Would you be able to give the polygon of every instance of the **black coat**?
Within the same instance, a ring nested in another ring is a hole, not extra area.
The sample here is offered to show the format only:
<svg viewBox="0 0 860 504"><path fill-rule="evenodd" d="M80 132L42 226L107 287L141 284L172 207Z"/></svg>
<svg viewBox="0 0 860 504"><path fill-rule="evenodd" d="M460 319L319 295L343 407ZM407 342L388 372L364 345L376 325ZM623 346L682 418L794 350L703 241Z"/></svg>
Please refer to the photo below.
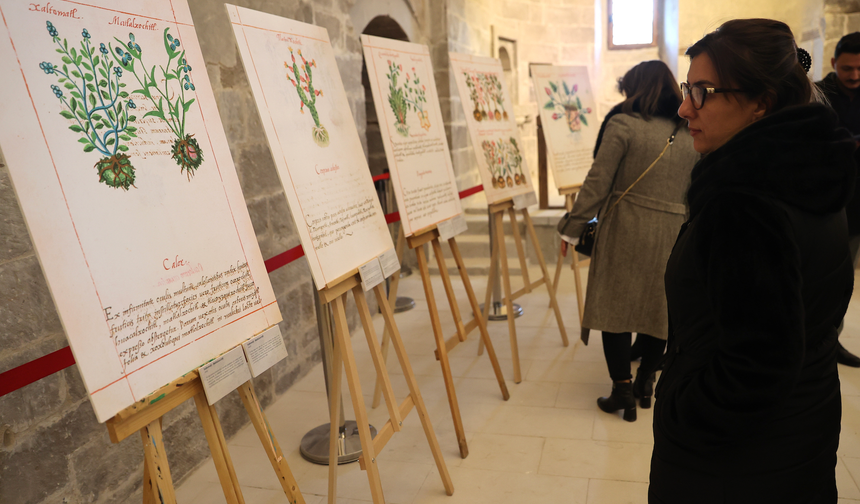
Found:
<svg viewBox="0 0 860 504"><path fill-rule="evenodd" d="M816 83L825 95L830 105L839 116L839 124L849 130L856 140L860 137L860 97L854 100L843 92L839 86L837 77L835 72L830 72L823 80ZM848 220L849 232L851 236L860 235L860 184L860 180L855 180L855 188L854 195L846 205L846 212ZM860 158L860 148L855 153L855 162Z"/></svg>
<svg viewBox="0 0 860 504"><path fill-rule="evenodd" d="M853 287L853 270L849 253L844 205L850 196L854 181L853 143L848 132L838 127L836 115L823 105L810 105L783 110L756 122L695 165L688 194L691 216L682 228L667 265L665 279L670 321L668 360L657 387L654 414L654 446L649 494L651 503L836 503L835 468L841 418L841 394L835 359L837 327L846 311Z"/></svg>

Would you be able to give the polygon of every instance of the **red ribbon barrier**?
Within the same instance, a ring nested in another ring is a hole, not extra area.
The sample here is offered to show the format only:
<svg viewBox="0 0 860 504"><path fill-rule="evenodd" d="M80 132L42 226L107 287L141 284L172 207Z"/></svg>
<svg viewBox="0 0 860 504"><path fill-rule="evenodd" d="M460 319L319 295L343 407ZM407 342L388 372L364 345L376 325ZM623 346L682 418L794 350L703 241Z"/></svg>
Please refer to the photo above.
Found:
<svg viewBox="0 0 860 504"><path fill-rule="evenodd" d="M0 373L0 397L10 393L43 378L60 371L74 364L75 360L68 346L54 352L7 371ZM303 246L298 245L265 261L266 271L270 273L304 256ZM483 190L483 186L479 185L459 192L459 198L463 199ZM400 212L393 212L384 216L388 224L400 221ZM373 181L389 179L391 174L387 173L373 177Z"/></svg>

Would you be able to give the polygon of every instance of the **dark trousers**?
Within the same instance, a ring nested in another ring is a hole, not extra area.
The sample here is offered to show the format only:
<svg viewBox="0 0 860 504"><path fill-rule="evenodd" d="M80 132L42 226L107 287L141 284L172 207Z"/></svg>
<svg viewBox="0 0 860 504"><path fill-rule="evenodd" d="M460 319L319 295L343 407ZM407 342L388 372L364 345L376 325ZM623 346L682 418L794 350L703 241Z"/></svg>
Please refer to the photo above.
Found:
<svg viewBox="0 0 860 504"><path fill-rule="evenodd" d="M613 381L631 380L632 376L630 369L632 332L616 333L602 331L603 349L610 376ZM637 345L642 349L642 356L639 373L646 377L656 370L666 347L666 341L643 333L637 333Z"/></svg>

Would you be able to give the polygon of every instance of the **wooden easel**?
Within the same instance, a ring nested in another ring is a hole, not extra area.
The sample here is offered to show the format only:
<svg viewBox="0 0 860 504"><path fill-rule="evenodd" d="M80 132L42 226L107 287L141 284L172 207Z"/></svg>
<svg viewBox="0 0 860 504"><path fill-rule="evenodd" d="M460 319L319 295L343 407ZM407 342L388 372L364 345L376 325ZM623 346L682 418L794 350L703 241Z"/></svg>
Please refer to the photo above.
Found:
<svg viewBox="0 0 860 504"><path fill-rule="evenodd" d="M574 273L575 286L577 301L577 306L580 324L582 323L584 312L584 294L582 282L581 268L588 266L590 263L590 257L580 260L579 253L574 250L572 246L568 247L572 260L571 267ZM572 210L575 199L581 188L581 185L559 189L559 194L565 196L565 207L568 212ZM565 258L559 249L557 264L552 285L552 292L557 292L558 285Z"/></svg>
<svg viewBox="0 0 860 504"><path fill-rule="evenodd" d="M481 311L455 238L450 238L448 242L457 265L474 317L471 321L464 325L448 271L442 248L439 241L439 233L435 226L425 231L421 231L406 239L410 248L415 250L417 257L437 348L434 355L440 362L459 447L462 458L466 458L469 452L448 357L448 352L467 339L468 334L477 327L480 331L481 341L485 346L504 400L510 397L484 318L480 316ZM423 245L429 242L431 243L457 330L456 334L446 339L443 333L431 281L428 264Z"/></svg>
<svg viewBox="0 0 860 504"><path fill-rule="evenodd" d="M562 317L557 302L554 288L550 282L547 268L527 207L521 210L524 221L535 251L542 273L541 278L532 283L529 277L522 239L517 222L516 211L512 200L489 205L489 211L493 220L494 240L492 247L491 262L483 314L484 321L488 320L492 294L495 282L497 264L501 264L502 281L504 290L504 302L506 307L514 371L514 381L519 384L522 380L513 306L513 301L543 284L547 287L551 306L555 313L563 344L566 348L569 343ZM523 277L524 288L512 293L505 243L503 221L504 213L508 213ZM479 355L483 350L483 346L479 346Z"/></svg>
<svg viewBox="0 0 860 504"><path fill-rule="evenodd" d="M454 488L410 363L400 334L393 317L393 313L382 284L376 285L373 289L410 392L401 404L397 404L373 323L366 298L357 274L354 272L319 291L321 302L331 304L334 319L335 333L332 356L332 381L329 392L331 418L330 461L338 460L337 443L340 421L340 409L337 403L341 393L341 364L345 368L348 385L353 404L363 454L359 459L361 468L367 472L372 498L375 504L385 503L376 458L395 432L401 431L402 422L412 409L416 408L447 494L453 496ZM376 438L371 438L370 428L349 332L345 309L347 296L352 290L377 375L382 377L382 391L389 413L389 419L378 432ZM328 500L330 504L336 504L337 476L337 464L330 463Z"/></svg>
<svg viewBox="0 0 860 504"><path fill-rule="evenodd" d="M208 404L198 372L192 371L149 395L145 398L122 411L106 422L111 441L116 444L136 432L140 432L144 449L143 504L176 504L175 489L168 464L163 440L162 425L162 416L190 398L194 398L198 412L226 500L228 504L241 504L245 503L216 410ZM290 503L303 504L305 500L276 440L254 391L252 382L248 381L237 389L275 472Z"/></svg>

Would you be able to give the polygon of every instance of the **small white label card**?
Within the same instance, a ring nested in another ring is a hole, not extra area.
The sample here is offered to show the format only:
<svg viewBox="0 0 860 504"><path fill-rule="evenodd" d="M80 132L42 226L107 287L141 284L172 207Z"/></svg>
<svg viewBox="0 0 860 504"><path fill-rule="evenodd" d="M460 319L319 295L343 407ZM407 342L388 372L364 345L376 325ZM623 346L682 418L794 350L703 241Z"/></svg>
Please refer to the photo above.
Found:
<svg viewBox="0 0 860 504"><path fill-rule="evenodd" d="M458 235L467 230L467 223L463 214L458 214L457 216L437 224L437 229L440 236L440 240L446 241Z"/></svg>
<svg viewBox="0 0 860 504"><path fill-rule="evenodd" d="M514 208L517 210L521 210L538 203L536 195L533 190L526 193L518 195L513 197Z"/></svg>
<svg viewBox="0 0 860 504"><path fill-rule="evenodd" d="M278 362L287 357L288 353L278 325L275 325L242 343L247 359L251 374L255 378Z"/></svg>
<svg viewBox="0 0 860 504"><path fill-rule="evenodd" d="M250 380L251 376L242 346L237 346L212 361L198 368L200 376L209 405L212 405L233 390Z"/></svg>
<svg viewBox="0 0 860 504"><path fill-rule="evenodd" d="M368 291L377 285L383 282L385 278L380 262L378 258L375 258L359 267L359 272L361 279L362 287L365 292Z"/></svg>
<svg viewBox="0 0 860 504"><path fill-rule="evenodd" d="M379 260L384 278L387 278L399 271L401 267L395 248L391 248L379 256Z"/></svg>

